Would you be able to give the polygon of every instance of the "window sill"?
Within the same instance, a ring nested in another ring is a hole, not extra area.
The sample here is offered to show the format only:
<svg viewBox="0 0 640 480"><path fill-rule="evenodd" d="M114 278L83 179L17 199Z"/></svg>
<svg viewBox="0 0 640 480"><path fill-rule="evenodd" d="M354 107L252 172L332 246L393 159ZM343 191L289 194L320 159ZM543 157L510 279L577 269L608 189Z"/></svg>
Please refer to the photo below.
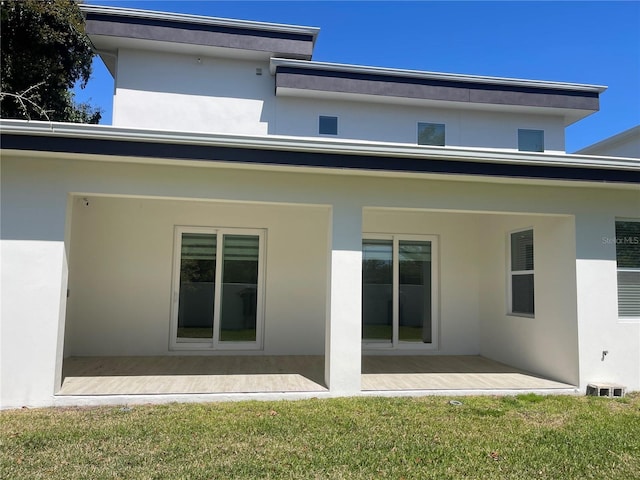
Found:
<svg viewBox="0 0 640 480"><path fill-rule="evenodd" d="M618 323L625 324L636 324L640 323L640 317L618 317Z"/></svg>
<svg viewBox="0 0 640 480"><path fill-rule="evenodd" d="M394 345L387 343L368 343L362 342L362 349L363 353L372 352L381 352L385 351L392 352L396 352L400 351L407 352L413 351L418 352L422 352L426 350L437 350L438 346L434 343L428 343L405 342Z"/></svg>
<svg viewBox="0 0 640 480"><path fill-rule="evenodd" d="M210 344L196 343L186 343L171 344L170 351L192 352L205 353L223 352L227 353L236 351L238 352L262 350L262 346L256 343L251 344L238 342L238 343L227 345L218 345L214 347Z"/></svg>
<svg viewBox="0 0 640 480"><path fill-rule="evenodd" d="M534 319L535 318L535 314L518 313L514 312L508 312L506 315L511 317L528 318Z"/></svg>

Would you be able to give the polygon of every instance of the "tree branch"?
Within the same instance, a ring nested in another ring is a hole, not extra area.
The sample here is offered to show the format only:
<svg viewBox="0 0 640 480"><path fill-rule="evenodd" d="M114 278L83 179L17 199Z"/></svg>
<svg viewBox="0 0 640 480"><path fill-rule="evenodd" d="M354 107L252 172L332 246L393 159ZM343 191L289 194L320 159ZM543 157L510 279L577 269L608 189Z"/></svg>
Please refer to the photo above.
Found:
<svg viewBox="0 0 640 480"><path fill-rule="evenodd" d="M45 81L43 81L29 87L20 93L0 92L0 102L6 97L14 98L20 106L28 120L31 120L27 103L40 115L44 117L47 121L51 121L48 114L53 112L53 110L46 110L37 103L34 98L35 92L40 86L44 85Z"/></svg>

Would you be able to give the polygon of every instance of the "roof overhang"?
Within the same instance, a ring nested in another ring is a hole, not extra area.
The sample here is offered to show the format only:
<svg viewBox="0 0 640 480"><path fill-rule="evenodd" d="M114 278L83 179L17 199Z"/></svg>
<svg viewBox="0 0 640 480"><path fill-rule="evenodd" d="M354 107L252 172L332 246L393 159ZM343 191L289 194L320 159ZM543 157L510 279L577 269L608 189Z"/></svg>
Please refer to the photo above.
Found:
<svg viewBox="0 0 640 480"><path fill-rule="evenodd" d="M85 30L97 51L113 75L115 74L115 57L119 49L128 48L183 53L187 52L204 56L227 56L268 59L274 56L298 59L310 59L319 30L315 27L289 25L162 12L81 4L80 7L85 17Z"/></svg>
<svg viewBox="0 0 640 480"><path fill-rule="evenodd" d="M597 155L602 150L613 149L620 145L623 145L627 143L635 142L636 149L640 158L640 125L637 125L619 133L583 148L575 152L577 154L583 154L588 155L593 154Z"/></svg>
<svg viewBox="0 0 640 480"><path fill-rule="evenodd" d="M4 153L23 153L34 152L62 154L66 156L130 162L194 165L221 164L241 167L311 169L332 173L385 174L401 173L418 176L425 174L455 178L552 181L614 185L640 185L640 159L520 152L506 152L466 148L435 147L375 142L346 141L299 137L208 134L134 129L97 125L1 120L0 125L1 143Z"/></svg>
<svg viewBox="0 0 640 480"><path fill-rule="evenodd" d="M441 106L474 109L512 111L559 115L564 116L566 126L599 110L599 94L606 90L605 86L455 74L396 69L273 58L271 62L271 71L276 77L276 95L286 96L313 97L332 99L407 104L436 107Z"/></svg>

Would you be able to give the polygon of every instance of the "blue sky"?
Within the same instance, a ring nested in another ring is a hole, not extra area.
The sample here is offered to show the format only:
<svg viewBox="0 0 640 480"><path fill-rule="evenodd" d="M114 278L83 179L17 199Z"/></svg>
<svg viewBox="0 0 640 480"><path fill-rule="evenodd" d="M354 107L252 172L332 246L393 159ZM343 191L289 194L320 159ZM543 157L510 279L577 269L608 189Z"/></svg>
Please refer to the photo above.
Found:
<svg viewBox="0 0 640 480"><path fill-rule="evenodd" d="M92 4L321 27L313 60L432 71L606 85L609 89L601 95L600 111L567 128L567 151L570 152L640 124L640 1L612 2L549 2L416 1L408 2L361 1L355 2L331 1L316 2L310 1L155 1L85 0ZM103 123L110 124L113 81L98 58L94 63L94 73L86 89L78 93L78 99L87 100L103 109Z"/></svg>

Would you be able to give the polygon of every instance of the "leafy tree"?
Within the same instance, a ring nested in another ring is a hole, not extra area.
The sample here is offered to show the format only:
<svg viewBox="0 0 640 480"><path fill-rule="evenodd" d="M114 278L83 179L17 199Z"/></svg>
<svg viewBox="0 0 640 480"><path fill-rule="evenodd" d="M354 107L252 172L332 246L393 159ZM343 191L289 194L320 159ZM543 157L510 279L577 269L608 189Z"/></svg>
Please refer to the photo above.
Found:
<svg viewBox="0 0 640 480"><path fill-rule="evenodd" d="M90 77L93 54L90 42L84 32L84 20L77 2L73 0L2 0L0 4L1 10L0 44L1 54L0 117L5 118L15 118L87 123L98 123L101 117L101 111L85 103L79 104L75 103L72 89L77 82L83 89Z"/></svg>

